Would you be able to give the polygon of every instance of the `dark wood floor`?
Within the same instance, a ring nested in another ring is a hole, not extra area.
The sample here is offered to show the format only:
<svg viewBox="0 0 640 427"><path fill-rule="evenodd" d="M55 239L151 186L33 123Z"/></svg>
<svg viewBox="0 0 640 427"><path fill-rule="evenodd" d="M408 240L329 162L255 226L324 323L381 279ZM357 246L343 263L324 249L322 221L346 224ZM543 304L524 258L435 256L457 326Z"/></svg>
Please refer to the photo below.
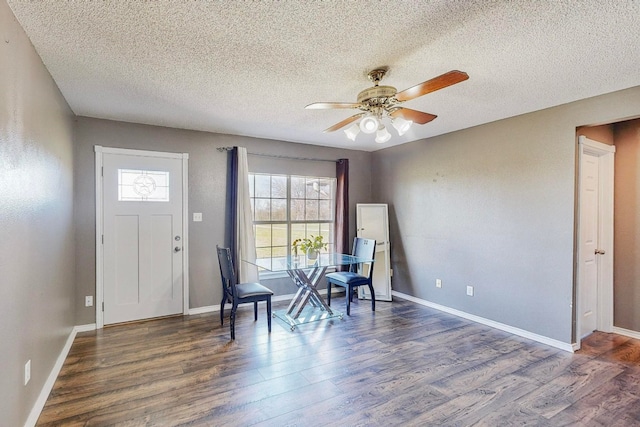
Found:
<svg viewBox="0 0 640 427"><path fill-rule="evenodd" d="M548 426L640 426L640 341L612 334L594 333L575 355L406 301L397 299L392 303L379 302L374 315L367 301L353 302L351 317L304 325L293 332L275 318L271 335L267 334L265 309L261 307L259 322L254 322L250 304L239 311L236 342L230 342L228 326L220 327L217 313L155 320L78 334L37 425L162 426L186 425L201 426L350 426L361 425L480 426L523 425ZM336 298L333 308L344 305L344 298Z"/></svg>

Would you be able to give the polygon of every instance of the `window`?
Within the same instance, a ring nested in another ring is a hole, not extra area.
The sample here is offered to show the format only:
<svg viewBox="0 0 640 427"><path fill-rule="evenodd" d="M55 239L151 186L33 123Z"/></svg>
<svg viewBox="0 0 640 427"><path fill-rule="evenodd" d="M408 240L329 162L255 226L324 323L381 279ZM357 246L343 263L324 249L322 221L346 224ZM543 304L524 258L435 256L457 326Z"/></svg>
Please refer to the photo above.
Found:
<svg viewBox="0 0 640 427"><path fill-rule="evenodd" d="M336 178L262 174L249 174L249 184L258 263L269 270L269 257L290 255L291 249L291 242L298 238L309 238L313 236L322 235L328 244L328 250L333 250L333 235Z"/></svg>
<svg viewBox="0 0 640 427"><path fill-rule="evenodd" d="M169 172L165 171L154 171L123 169L118 169L118 201L138 201L169 202Z"/></svg>

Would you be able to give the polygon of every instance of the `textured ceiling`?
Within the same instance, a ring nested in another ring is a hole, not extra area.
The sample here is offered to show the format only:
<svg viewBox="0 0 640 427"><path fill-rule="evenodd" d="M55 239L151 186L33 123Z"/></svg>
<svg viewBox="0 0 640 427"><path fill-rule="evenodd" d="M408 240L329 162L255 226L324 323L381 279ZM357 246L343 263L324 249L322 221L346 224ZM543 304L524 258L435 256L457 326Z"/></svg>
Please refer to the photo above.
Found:
<svg viewBox="0 0 640 427"><path fill-rule="evenodd" d="M640 85L640 0L386 1L47 1L7 0L76 115L371 151L609 92ZM439 115L431 124L415 125L401 138L390 128L393 138L385 144L375 144L374 136L360 134L355 142L349 141L342 131L325 134L321 131L358 111L347 110L304 110L306 104L322 101L355 102L358 92L370 86L367 71L384 65L391 69L382 83L402 90L455 68L469 73L469 80L407 102L406 107Z"/></svg>

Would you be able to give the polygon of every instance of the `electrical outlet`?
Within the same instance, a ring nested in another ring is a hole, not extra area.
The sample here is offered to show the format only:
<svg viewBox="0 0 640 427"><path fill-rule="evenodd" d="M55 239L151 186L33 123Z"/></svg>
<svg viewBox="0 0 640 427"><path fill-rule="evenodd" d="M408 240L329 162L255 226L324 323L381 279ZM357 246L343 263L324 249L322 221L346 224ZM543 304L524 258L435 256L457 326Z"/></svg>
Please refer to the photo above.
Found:
<svg viewBox="0 0 640 427"><path fill-rule="evenodd" d="M90 307L93 306L93 296L85 296L85 305L86 307Z"/></svg>
<svg viewBox="0 0 640 427"><path fill-rule="evenodd" d="M24 385L26 386L30 380L31 374L31 360L28 360L25 365L24 368Z"/></svg>
<svg viewBox="0 0 640 427"><path fill-rule="evenodd" d="M435 285L437 288L441 288L442 287L442 283L441 279L436 279L436 281Z"/></svg>
<svg viewBox="0 0 640 427"><path fill-rule="evenodd" d="M193 213L193 221L196 222L201 222L203 219L202 213Z"/></svg>
<svg viewBox="0 0 640 427"><path fill-rule="evenodd" d="M474 287L472 286L467 286L466 294L469 296L473 296L474 294Z"/></svg>

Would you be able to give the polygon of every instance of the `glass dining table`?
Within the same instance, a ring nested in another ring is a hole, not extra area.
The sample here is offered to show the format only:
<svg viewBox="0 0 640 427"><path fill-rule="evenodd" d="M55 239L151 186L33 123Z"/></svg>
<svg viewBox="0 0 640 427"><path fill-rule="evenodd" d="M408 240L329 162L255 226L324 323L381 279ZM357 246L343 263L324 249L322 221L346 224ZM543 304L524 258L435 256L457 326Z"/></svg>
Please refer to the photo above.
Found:
<svg viewBox="0 0 640 427"><path fill-rule="evenodd" d="M317 288L327 269L335 267L369 262L373 260L353 256L348 254L332 253L321 253L315 259L311 259L306 256L298 256L292 255L284 257L260 258L254 262L246 261L257 266L263 270L274 272L286 272L291 278L298 289L286 310L275 310L273 316L287 322L292 332L298 325L332 318L343 318L343 313L332 310L319 293Z"/></svg>

